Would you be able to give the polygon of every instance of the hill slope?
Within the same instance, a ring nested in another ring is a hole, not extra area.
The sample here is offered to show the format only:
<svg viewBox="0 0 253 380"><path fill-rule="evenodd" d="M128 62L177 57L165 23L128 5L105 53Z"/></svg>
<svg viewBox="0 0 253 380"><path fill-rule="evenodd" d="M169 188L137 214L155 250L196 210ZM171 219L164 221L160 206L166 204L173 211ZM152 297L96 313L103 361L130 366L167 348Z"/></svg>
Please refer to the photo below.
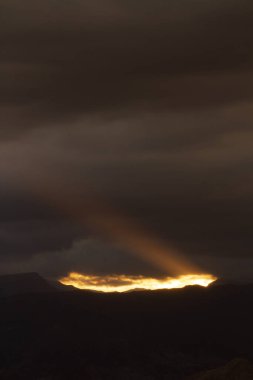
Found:
<svg viewBox="0 0 253 380"><path fill-rule="evenodd" d="M235 359L226 365L220 368L208 371L191 378L193 380L253 380L253 367L249 361L242 359Z"/></svg>
<svg viewBox="0 0 253 380"><path fill-rule="evenodd" d="M23 274L18 274L6 275L0 276L0 296L10 296L18 294L31 293L49 292L54 291L54 287L52 286L44 279L37 273L21 273Z"/></svg>
<svg viewBox="0 0 253 380"><path fill-rule="evenodd" d="M229 367L205 373L208 368L218 368L235 358L242 357L253 360L253 285L224 285L207 288L195 287L165 291L145 291L120 294L109 294L81 291L61 291L30 293L0 298L0 378L4 380L35 379L66 380L74 379L103 380L184 380L198 373L194 380L241 380L242 365ZM227 378L219 377L225 374Z"/></svg>

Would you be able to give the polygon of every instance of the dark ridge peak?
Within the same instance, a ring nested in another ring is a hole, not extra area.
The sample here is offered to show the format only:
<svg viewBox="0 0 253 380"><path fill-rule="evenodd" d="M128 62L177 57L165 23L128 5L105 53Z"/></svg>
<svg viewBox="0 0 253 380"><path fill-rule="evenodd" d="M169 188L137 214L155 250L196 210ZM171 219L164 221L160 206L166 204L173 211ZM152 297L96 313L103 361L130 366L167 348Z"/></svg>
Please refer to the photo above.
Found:
<svg viewBox="0 0 253 380"><path fill-rule="evenodd" d="M242 279L224 278L220 278L210 284L209 285L208 287L211 287L223 285L246 285L252 283L253 281L252 279Z"/></svg>
<svg viewBox="0 0 253 380"><path fill-rule="evenodd" d="M50 292L55 290L45 279L35 272L30 272L26 273L8 274L0 276L0 296L7 296L26 293Z"/></svg>

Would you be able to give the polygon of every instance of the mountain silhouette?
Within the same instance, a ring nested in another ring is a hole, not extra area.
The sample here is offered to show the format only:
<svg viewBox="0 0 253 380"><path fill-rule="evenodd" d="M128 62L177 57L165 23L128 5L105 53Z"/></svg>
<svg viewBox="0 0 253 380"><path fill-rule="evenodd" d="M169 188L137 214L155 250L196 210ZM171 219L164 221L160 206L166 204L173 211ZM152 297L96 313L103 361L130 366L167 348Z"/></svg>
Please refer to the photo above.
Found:
<svg viewBox="0 0 253 380"><path fill-rule="evenodd" d="M6 275L0 276L0 296L8 296L27 293L53 292L56 289L51 285L43 278L37 273L31 273L26 273Z"/></svg>
<svg viewBox="0 0 253 380"><path fill-rule="evenodd" d="M169 380L185 380L190 378L196 380L248 380L247 376L252 380L250 364L253 360L253 284L241 285L219 285L206 288L195 286L179 289L117 293L106 293L76 290L65 291L65 287L55 290L54 286L36 274L0 276L0 286L6 295L0 298L0 380L33 380L37 379L56 380ZM247 361L238 360L239 356Z"/></svg>

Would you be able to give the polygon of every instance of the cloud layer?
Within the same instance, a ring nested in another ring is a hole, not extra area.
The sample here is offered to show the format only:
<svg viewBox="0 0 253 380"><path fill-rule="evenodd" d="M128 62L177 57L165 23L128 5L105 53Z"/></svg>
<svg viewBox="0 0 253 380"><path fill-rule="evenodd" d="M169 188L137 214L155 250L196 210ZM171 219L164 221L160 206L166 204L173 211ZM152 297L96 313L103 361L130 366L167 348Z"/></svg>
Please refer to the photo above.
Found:
<svg viewBox="0 0 253 380"><path fill-rule="evenodd" d="M66 250L71 250L75 241L95 239L94 232L80 225L34 191L34 183L44 181L49 190L51 178L59 184L58 193L65 185L72 197L89 198L94 192L105 201L127 214L137 223L180 250L186 257L193 258L215 271L214 260L251 260L253 245L251 229L253 184L252 177L253 120L252 109L253 88L252 29L253 4L249 1L140 1L113 0L107 1L32 1L2 0L0 7L0 36L1 47L0 70L0 208L0 259L2 271L15 270L32 262L37 269L54 276L62 275L73 269L68 260L63 263ZM91 266L85 255L75 258L75 271L102 273L101 264L105 252L109 263L114 251L103 247ZM114 272L141 274L150 270L142 263L119 251L118 265L111 263ZM61 265L53 264L50 258L62 253ZM232 263L225 275L236 273L236 265ZM245 269L242 265L235 276L242 276ZM38 266L36 259L38 255L44 258ZM107 273L113 273L108 265Z"/></svg>

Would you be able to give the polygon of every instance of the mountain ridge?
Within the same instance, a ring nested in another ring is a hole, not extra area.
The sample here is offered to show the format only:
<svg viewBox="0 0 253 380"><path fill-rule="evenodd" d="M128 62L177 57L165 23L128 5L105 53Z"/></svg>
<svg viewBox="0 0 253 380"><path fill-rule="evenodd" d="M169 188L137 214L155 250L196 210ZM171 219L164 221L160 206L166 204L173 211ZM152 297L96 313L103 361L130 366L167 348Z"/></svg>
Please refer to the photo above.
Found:
<svg viewBox="0 0 253 380"><path fill-rule="evenodd" d="M0 296L10 296L20 294L31 293L50 292L55 291L55 288L46 280L36 272L29 272L25 273L7 274L0 276Z"/></svg>

